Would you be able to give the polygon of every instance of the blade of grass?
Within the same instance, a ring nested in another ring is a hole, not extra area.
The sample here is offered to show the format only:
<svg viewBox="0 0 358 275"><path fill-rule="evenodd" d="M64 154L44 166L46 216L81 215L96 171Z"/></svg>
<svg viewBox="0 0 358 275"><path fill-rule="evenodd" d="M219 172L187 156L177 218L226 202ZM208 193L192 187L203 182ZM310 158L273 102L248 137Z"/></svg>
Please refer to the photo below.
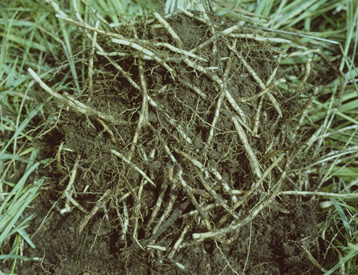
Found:
<svg viewBox="0 0 358 275"><path fill-rule="evenodd" d="M24 130L28 125L32 118L42 109L45 104L46 103L43 103L39 105L33 110L32 110L26 118L20 125L16 130L13 136L12 137L3 148L3 149L0 153L0 159L5 152L6 152L7 148L11 145L15 138L17 138Z"/></svg>
<svg viewBox="0 0 358 275"><path fill-rule="evenodd" d="M325 273L323 274L325 275L329 275L333 273L343 265L348 262L348 261L353 259L358 255L358 251L355 246L350 249L350 250L334 267Z"/></svg>

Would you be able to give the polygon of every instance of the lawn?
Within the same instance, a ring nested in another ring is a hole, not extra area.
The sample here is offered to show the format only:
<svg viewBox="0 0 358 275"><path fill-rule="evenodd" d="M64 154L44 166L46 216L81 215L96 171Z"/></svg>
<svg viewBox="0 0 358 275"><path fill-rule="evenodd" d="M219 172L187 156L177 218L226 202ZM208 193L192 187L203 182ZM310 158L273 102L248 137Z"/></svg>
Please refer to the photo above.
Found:
<svg viewBox="0 0 358 275"><path fill-rule="evenodd" d="M140 274L144 273L179 274L358 274L357 160L358 156L358 95L357 78L358 6L355 0L233 1L151 1L97 0L79 1L50 0L45 1L15 0L0 3L1 54L0 59L0 274Z"/></svg>

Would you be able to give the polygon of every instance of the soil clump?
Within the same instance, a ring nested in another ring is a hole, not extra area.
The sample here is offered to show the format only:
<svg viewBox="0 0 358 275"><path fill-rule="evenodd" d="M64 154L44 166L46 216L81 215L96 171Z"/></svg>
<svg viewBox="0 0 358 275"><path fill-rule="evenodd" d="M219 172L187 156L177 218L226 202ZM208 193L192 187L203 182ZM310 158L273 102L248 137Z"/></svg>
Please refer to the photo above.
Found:
<svg viewBox="0 0 358 275"><path fill-rule="evenodd" d="M50 134L55 158L51 167L53 178L36 202L35 209L41 209L33 223L35 250L26 250L29 256L43 257L42 264L24 263L20 269L21 274L233 274L243 272L247 274L321 274L310 258L321 261L317 225L320 220L317 204L310 200L280 195L280 191L296 189L300 176L294 173L303 165L297 157L304 148L302 137L294 119L302 110L303 106L295 96L281 94L279 86L287 80L279 66L282 55L277 41L240 23L212 14L187 11L164 18L155 13L155 18L111 27L108 31L98 32L96 42L85 36L89 45L96 45L94 51L89 47L86 60L90 75L80 91L76 90L71 94L56 92L57 120ZM84 32L93 39L93 29L84 27Z"/></svg>

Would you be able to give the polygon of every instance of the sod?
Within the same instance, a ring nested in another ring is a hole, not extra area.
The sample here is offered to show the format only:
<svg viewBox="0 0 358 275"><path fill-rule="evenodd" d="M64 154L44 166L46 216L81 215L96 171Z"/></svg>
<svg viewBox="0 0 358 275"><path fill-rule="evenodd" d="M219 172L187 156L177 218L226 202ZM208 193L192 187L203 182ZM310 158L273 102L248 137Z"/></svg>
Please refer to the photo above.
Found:
<svg viewBox="0 0 358 275"><path fill-rule="evenodd" d="M73 18L57 8L51 0L58 17L72 26L77 34L71 43L70 61L57 69L46 82L30 67L29 72L38 85L36 97L40 101L50 95L52 99L48 106L52 119L46 126L46 131L34 140L45 147L54 160L48 167L52 179L47 185L35 207L42 210L29 231L39 250L46 254L40 265L25 262L17 269L22 273L79 273L83 272L140 274L149 272L165 274L208 273L213 274L246 272L250 274L320 274L327 271L317 224L324 221L317 201L300 195L333 197L330 193L318 192L325 182L308 176L308 169L322 162L323 152L314 147L314 128L302 121L312 102L321 96L316 88L323 83L320 75L325 74L327 79L342 79L342 75L322 52L303 48L285 36L251 24L217 15L203 6L200 12L186 10L164 17L154 11L151 18L119 24L109 24L97 14L99 21L90 25L77 13ZM337 95L342 96L345 87L343 80ZM35 260L38 251L25 250ZM305 60L298 66L289 65L295 60ZM339 209L339 204L332 199L334 206ZM62 84L53 88L53 82ZM313 58L306 57L313 52Z"/></svg>

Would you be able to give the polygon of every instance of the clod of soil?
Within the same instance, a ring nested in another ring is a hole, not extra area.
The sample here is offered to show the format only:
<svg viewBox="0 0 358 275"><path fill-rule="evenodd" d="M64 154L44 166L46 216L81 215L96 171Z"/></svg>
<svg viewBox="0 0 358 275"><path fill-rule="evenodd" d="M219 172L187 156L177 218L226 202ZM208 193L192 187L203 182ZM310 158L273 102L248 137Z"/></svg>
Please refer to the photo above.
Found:
<svg viewBox="0 0 358 275"><path fill-rule="evenodd" d="M58 113L55 128L49 135L60 137L56 140L56 161L53 166L57 174L56 182L44 191L36 209L42 209L32 228L39 228L33 239L39 249L26 252L43 258L42 265L24 263L21 272L63 274L230 274L235 272L249 274L320 274L307 255L320 259L315 225L319 220L315 204L290 197L278 197L279 191L294 188L288 178L290 171L299 164L297 158L302 147L292 117L300 113L301 103L294 97L289 98L280 93L279 84L285 81L279 67L279 51L271 40L239 23L212 14L184 12L164 18L155 13L156 18L122 25L108 32L98 32L95 52L89 47L87 58L89 76L81 91L76 91L71 95L54 92ZM93 30L86 30L93 39ZM86 36L89 46L93 42Z"/></svg>

